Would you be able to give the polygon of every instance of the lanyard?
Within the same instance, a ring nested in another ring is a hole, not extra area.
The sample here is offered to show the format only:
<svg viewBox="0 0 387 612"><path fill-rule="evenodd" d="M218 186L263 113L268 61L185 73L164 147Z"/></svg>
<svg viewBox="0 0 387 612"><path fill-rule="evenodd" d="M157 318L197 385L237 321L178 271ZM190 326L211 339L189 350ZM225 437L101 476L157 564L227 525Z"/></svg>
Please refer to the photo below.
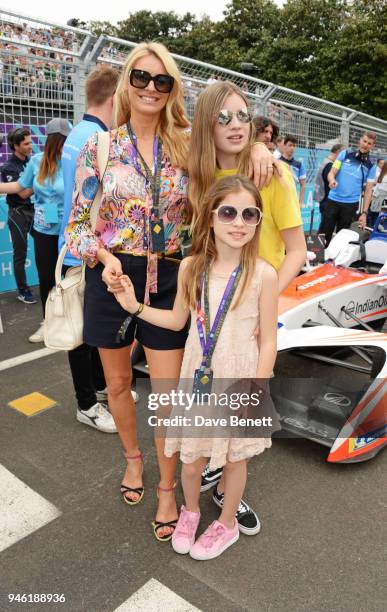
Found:
<svg viewBox="0 0 387 612"><path fill-rule="evenodd" d="M203 281L204 305L205 312L204 317L200 310L200 302L198 305L198 315L196 321L201 345L203 353L201 368L210 367L212 357L225 319L238 285L242 271L240 264L232 273L229 279L218 309L214 322L210 331L210 315L208 291L209 281L209 267L206 268ZM206 339L205 337L203 327L203 321L205 323Z"/></svg>
<svg viewBox="0 0 387 612"><path fill-rule="evenodd" d="M153 218L159 218L159 208L160 190L161 174L162 158L163 154L162 141L159 137L155 135L153 146L154 170L153 174L144 159L137 147L137 138L134 133L129 122L128 121L127 126L130 139L136 153L135 164L136 169L139 174L143 175L151 189L153 206L152 211Z"/></svg>

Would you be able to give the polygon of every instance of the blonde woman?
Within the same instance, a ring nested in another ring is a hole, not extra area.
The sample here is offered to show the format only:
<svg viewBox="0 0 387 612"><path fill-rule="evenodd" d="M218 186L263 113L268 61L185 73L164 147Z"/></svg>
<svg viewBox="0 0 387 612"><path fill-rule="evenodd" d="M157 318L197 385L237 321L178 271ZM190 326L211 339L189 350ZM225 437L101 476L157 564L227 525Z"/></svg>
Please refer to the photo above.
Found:
<svg viewBox="0 0 387 612"><path fill-rule="evenodd" d="M131 377L130 347L135 336L144 347L153 388L156 380L178 381L186 337L186 330L177 332L155 327L135 317L117 344L116 335L126 315L112 293L122 290L118 278L123 274L129 275L139 300L152 307L172 309L177 288L177 276L181 255L181 234L188 206L187 194L188 176L186 171L189 141L189 124L184 110L182 82L176 63L163 45L156 43L141 43L128 55L116 92L116 123L119 127L111 131L109 161L104 176L100 178L97 166L96 139L91 137L80 156L73 197L73 206L66 232L66 239L71 251L80 255L87 262L84 342L99 349L107 382L109 403L124 449L127 465L121 489L124 501L131 505L139 503L144 493L142 475L143 463L137 440L135 407L130 392ZM155 438L160 472L158 491L159 504L154 524L155 538L165 541L171 538L177 519L177 511L174 493L176 457L164 457L164 439ZM101 179L103 184L103 196L94 233L90 228L90 207ZM265 181L270 173L265 162L261 180Z"/></svg>
<svg viewBox="0 0 387 612"><path fill-rule="evenodd" d="M99 176L96 154L96 138L92 137L82 151L78 163L72 209L66 233L66 239L72 252L77 253L88 263L86 278L84 339L87 344L98 347L107 381L109 403L123 446L128 465L120 488L123 500L131 505L139 503L144 493L142 474L143 462L137 440L135 407L130 391L131 381L130 348L135 336L144 347L151 379L176 379L179 375L187 331L173 332L152 326L134 318L117 344L116 335L126 316L112 293L120 289L119 277L124 273L130 277L142 301L157 308L171 308L174 302L181 251L180 235L187 205L187 175L185 171L188 147L188 121L185 114L180 74L174 61L163 45L143 43L130 52L122 72L116 94L116 123L119 127L110 131L110 148L108 165L103 178ZM176 458L168 459L163 454L163 439L156 439L161 478L158 486L159 506L156 516L155 535L162 540L171 538L177 515L174 493ZM101 178L103 183L103 195L95 232L91 230L89 211Z"/></svg>

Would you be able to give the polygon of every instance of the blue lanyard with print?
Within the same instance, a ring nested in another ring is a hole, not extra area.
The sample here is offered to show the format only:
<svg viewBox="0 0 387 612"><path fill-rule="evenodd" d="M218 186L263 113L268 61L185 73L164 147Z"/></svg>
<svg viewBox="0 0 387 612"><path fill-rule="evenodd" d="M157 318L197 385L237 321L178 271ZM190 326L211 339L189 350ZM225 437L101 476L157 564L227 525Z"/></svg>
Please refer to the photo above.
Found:
<svg viewBox="0 0 387 612"><path fill-rule="evenodd" d="M209 288L209 272L207 266L204 276L202 294L204 294L204 313L202 312L200 303L198 303L197 311L198 313L196 321L199 337L203 353L201 366L194 374L194 380L193 393L201 394L210 392L212 387L213 373L211 366L211 360L225 319L239 283L242 271L240 264L232 273L229 279L217 311L211 330L210 327L210 316L208 292ZM205 332L203 324L205 324Z"/></svg>

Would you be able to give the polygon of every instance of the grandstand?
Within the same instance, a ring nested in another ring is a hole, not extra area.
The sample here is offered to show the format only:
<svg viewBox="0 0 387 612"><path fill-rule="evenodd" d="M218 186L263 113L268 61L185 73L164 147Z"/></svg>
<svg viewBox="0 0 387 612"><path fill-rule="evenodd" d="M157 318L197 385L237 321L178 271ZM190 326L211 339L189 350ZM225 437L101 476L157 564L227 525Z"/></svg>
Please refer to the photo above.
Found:
<svg viewBox="0 0 387 612"><path fill-rule="evenodd" d="M21 125L30 126L36 153L44 142L46 123L53 117L64 117L73 122L79 121L85 109L84 85L87 74L98 63L105 63L120 67L135 43L107 36L97 37L86 30L57 24L13 12L0 10L0 133L4 137L11 128ZM185 88L185 99L188 115L192 118L197 97L211 77L233 81L244 90L250 101L252 110L256 113L269 115L279 126L282 133L292 133L297 137L299 145L296 157L302 159L307 169L307 193L303 216L306 227L313 201L311 196L316 169L328 150L336 141L348 146L355 146L363 130L369 130L377 133L377 148L374 153L379 156L387 156L387 122L352 109L240 73L180 56L174 55L181 71ZM5 144L0 150L0 164L4 163L9 151ZM0 217L0 291L2 290L1 267L2 220ZM318 224L318 214L314 221Z"/></svg>

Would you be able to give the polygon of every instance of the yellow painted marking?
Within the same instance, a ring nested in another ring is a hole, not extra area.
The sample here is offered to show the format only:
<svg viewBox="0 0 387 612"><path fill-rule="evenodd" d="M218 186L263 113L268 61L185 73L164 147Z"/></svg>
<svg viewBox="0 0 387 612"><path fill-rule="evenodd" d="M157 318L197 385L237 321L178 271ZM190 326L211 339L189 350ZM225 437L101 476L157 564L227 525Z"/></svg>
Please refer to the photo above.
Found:
<svg viewBox="0 0 387 612"><path fill-rule="evenodd" d="M155 225L153 229L153 231L157 234L161 231L161 227L159 225Z"/></svg>
<svg viewBox="0 0 387 612"><path fill-rule="evenodd" d="M38 392L34 392L16 399L8 403L10 407L15 409L22 413L26 416L32 416L40 412L50 408L56 405L58 403L56 401Z"/></svg>

